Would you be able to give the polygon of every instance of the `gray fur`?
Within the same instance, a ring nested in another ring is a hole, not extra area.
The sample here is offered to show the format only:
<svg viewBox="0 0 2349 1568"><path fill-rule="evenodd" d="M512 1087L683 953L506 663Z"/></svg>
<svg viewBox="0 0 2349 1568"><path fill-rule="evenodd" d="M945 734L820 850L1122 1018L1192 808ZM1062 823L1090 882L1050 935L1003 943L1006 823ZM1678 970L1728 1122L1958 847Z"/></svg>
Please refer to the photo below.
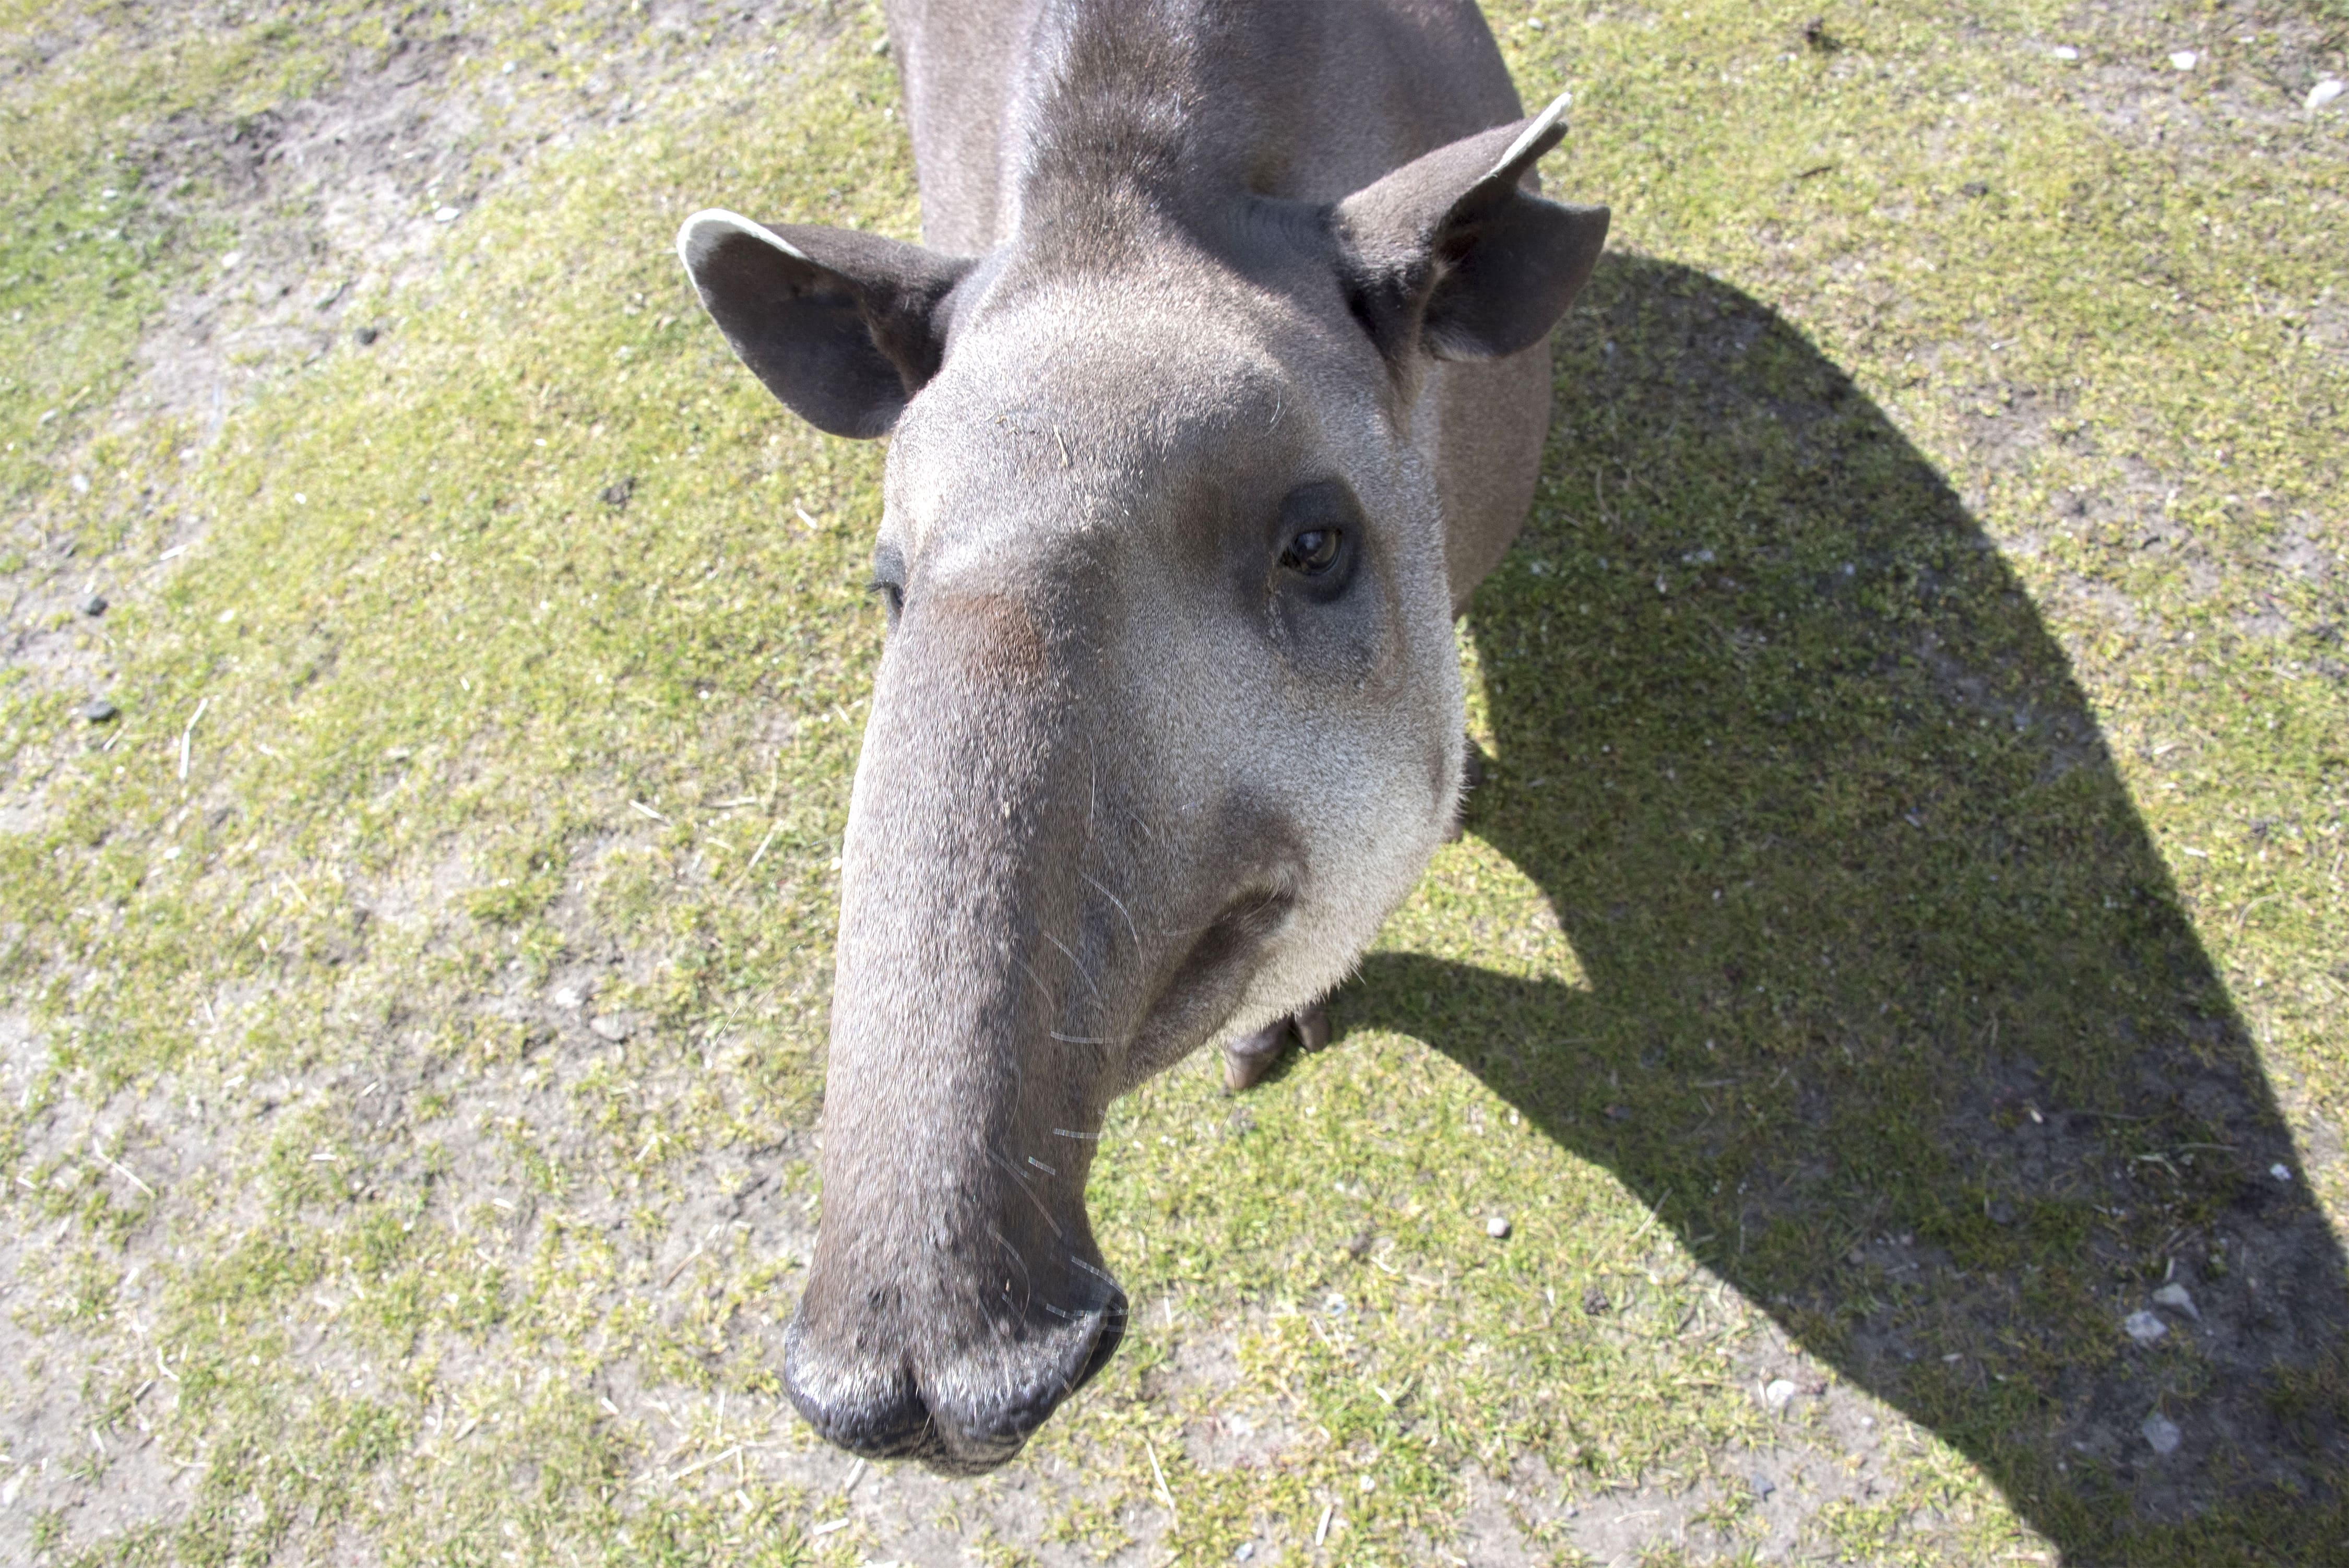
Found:
<svg viewBox="0 0 2349 1568"><path fill-rule="evenodd" d="M1213 1039L1237 1088L1265 1071L1290 1035L1327 1039L1321 1002L1416 880L1455 815L1464 743L1451 620L1519 528L1548 417L1547 332L1597 259L1607 214L1536 197L1530 165L1562 133L1554 113L1526 123L1482 17L1457 0L894 0L889 15L921 181L927 248L705 212L686 224L679 253L728 339L786 404L837 434L894 432L875 562L893 614L849 810L822 1161L826 1206L808 1287L785 1339L786 1386L819 1432L849 1449L972 1471L999 1463L1115 1349L1126 1306L1091 1236L1083 1185L1109 1101Z"/></svg>

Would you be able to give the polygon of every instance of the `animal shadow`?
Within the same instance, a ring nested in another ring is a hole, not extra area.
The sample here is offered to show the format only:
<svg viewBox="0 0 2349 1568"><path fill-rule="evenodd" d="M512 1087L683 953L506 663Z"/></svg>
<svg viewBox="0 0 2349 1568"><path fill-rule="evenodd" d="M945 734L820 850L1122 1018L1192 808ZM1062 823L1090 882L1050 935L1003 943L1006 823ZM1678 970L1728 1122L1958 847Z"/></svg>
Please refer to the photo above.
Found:
<svg viewBox="0 0 2349 1568"><path fill-rule="evenodd" d="M2305 1185L2253 1041L2185 913L2061 649L1961 499L1854 383L1768 307L1699 271L1620 256L1605 263L1560 339L1559 405L1535 521L1471 614L1495 748L1467 823L1540 887L1582 967L1579 981L1530 980L1416 954L1377 953L1332 1007L1340 1025L1410 1032L1473 1070L1562 1146L1609 1168L1700 1259L1842 1372L1967 1454L2071 1563L2344 1562L2349 1305L2341 1251Z"/></svg>

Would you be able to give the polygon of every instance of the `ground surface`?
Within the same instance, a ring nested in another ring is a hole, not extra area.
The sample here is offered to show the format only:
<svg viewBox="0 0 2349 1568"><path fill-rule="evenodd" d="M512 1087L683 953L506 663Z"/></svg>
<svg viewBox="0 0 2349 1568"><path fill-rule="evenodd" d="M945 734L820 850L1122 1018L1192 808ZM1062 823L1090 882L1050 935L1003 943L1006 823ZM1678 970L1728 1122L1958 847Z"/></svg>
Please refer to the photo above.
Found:
<svg viewBox="0 0 2349 1568"><path fill-rule="evenodd" d="M5 4L0 46L0 1561L67 1563L2216 1563L2347 1561L2349 916L2349 560L2348 99L2303 107L2344 65L2342 13L2320 6L2003 4L1494 7L1525 95L1578 94L1556 186L1615 206L1615 251L1557 338L1559 410L1537 516L1463 631L1490 783L1335 1011L1340 1041L1235 1101L1196 1061L1119 1108L1093 1184L1096 1224L1139 1315L1114 1367L999 1476L959 1484L814 1449L778 1395L777 1348L820 1208L812 1171L838 834L881 614L862 596L880 455L781 418L689 307L667 241L698 205L914 232L910 179L875 15L857 5Z"/></svg>

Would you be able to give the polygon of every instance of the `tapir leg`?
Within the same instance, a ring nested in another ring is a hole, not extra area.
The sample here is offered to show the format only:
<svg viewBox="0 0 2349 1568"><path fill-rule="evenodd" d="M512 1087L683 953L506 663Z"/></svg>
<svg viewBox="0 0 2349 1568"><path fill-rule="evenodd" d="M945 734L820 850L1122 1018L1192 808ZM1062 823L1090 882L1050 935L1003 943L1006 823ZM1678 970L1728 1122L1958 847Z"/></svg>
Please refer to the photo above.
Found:
<svg viewBox="0 0 2349 1568"><path fill-rule="evenodd" d="M1317 1003L1297 1014L1224 1046L1225 1078L1227 1092L1237 1093L1251 1088L1268 1074L1290 1044L1291 1035L1305 1050L1319 1050L1327 1045L1331 1032L1325 1004Z"/></svg>

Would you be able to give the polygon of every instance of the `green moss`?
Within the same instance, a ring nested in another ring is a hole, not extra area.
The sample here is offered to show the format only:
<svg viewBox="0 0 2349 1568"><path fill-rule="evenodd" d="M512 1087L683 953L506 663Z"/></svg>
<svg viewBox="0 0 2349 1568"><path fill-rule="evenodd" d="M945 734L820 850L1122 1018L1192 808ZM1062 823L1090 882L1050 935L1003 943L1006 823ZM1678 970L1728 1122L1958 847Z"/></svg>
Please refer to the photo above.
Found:
<svg viewBox="0 0 2349 1568"><path fill-rule="evenodd" d="M2343 211L2338 120L2258 115L2261 48L2199 28L2208 71L2138 81L2163 136L2102 113L2103 70L2161 57L2189 18L2078 17L2041 5L1831 7L1815 48L1799 13L1696 4L1641 15L1493 7L1527 98L1578 93L1558 190L1615 205L1617 250L1557 339L1559 414L1528 536L1478 598L1462 648L1491 782L1336 1009L1346 1040L1235 1102L1195 1063L1117 1107L1092 1192L1096 1229L1139 1310L1118 1363L1038 1439L1031 1477L1080 1470L1049 1531L1097 1552L1156 1531L1188 1560L1256 1541L1332 1562L1424 1561L1500 1478L1516 1478L1528 1538L1572 1561L1565 1498L1683 1493L1710 1561L1753 1549L1752 1455L1802 1456L1819 1488L1794 1544L1857 1561L2314 1561L2344 1531L2324 1448L2342 1398L2338 1351L2281 1363L2247 1391L2279 1432L2188 1511L2141 1511L2133 1422L2234 1395L2186 1333L2138 1357L2114 1326L2182 1255L2208 1297L2251 1267L2224 1236L2302 1237L2336 1295L2343 1180L2291 1136L2349 1110L2341 984L2343 372L2323 333ZM146 546L145 486L210 522L165 586L109 611L122 716L110 750L53 747L67 704L20 681L0 697L16 829L0 838L0 968L49 1053L0 1109L10 1225L63 1237L19 1271L32 1341L115 1346L85 1398L201 1463L185 1512L88 1548L90 1562L317 1556L343 1531L388 1560L850 1561L855 1531L811 1539L824 1501L654 1435L603 1400L612 1373L782 1422L771 1345L796 1277L727 1224L671 1236L691 1202L767 1150L761 1206L813 1206L799 1132L818 1104L837 844L880 624L862 593L880 457L782 419L689 307L666 240L707 201L911 233L914 199L885 59L817 41L747 112L750 45L703 40L719 90L653 96L627 126L531 151L443 238L439 278L370 304L388 331L289 374L236 409L192 465L174 428L105 426L146 322L236 231L220 193L114 181L122 153L174 115L229 122L343 80L344 58L395 41L385 13L254 18L208 40L124 26L45 68L26 51L50 11L17 5L0 283L0 483L30 532L0 557L10 578ZM569 92L611 51L654 47L632 16L549 8L419 23L469 40L458 86L528 44ZM1782 1356L1884 1424L1877 1450L1757 1400L1755 1367ZM1214 1414L1284 1431L1275 1464L1203 1463L1185 1439ZM546 1021L553 986L629 1027L585 1053ZM131 1106L101 1149L57 1146L64 1107ZM2273 1191L2273 1157L2325 1206Z"/></svg>

